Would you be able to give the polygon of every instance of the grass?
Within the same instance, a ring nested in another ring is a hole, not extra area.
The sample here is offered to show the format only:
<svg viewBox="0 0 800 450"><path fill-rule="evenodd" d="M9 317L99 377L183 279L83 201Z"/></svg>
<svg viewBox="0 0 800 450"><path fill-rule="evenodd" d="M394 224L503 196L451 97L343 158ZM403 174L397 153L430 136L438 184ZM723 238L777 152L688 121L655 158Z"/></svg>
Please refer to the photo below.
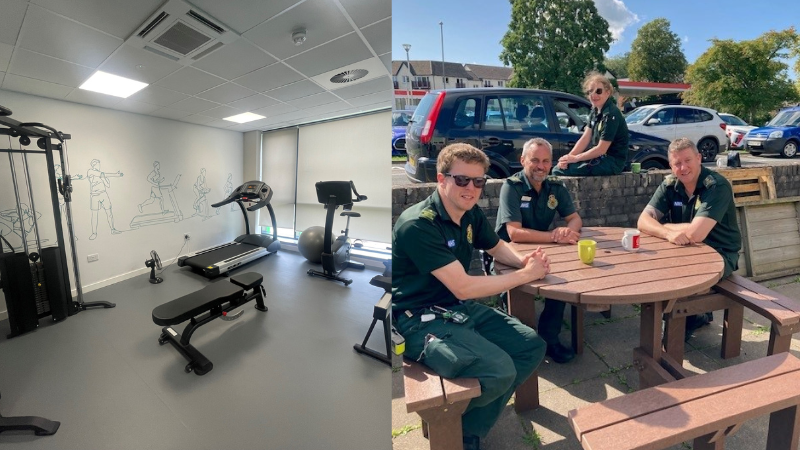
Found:
<svg viewBox="0 0 800 450"><path fill-rule="evenodd" d="M392 156L392 162L404 162L408 160L407 156Z"/></svg>
<svg viewBox="0 0 800 450"><path fill-rule="evenodd" d="M392 432L392 438L395 438L409 433L417 429L421 429L421 424L416 424L418 425L407 425L399 429L393 429Z"/></svg>
<svg viewBox="0 0 800 450"><path fill-rule="evenodd" d="M530 427L530 431L525 432L522 438L523 442L528 446L535 450L539 450L542 444L542 438L536 430L527 423L526 423L522 417L519 417L519 421L524 431L529 427Z"/></svg>
<svg viewBox="0 0 800 450"><path fill-rule="evenodd" d="M757 336L769 332L770 328L767 326L759 326L753 331L753 335Z"/></svg>

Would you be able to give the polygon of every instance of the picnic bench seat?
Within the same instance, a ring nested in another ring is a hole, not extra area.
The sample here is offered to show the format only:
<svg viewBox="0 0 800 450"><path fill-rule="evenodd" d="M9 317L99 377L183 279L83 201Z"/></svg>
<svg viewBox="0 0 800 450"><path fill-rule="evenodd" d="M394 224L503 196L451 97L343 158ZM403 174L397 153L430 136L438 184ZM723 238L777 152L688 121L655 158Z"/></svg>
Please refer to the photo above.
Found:
<svg viewBox="0 0 800 450"><path fill-rule="evenodd" d="M584 450L659 450L693 439L693 450L724 449L724 439L736 432L745 421L769 414L770 418L766 449L771 450L797 450L800 433L800 416L797 411L800 404L800 360L788 353L781 353L639 391L573 410L568 413L568 420Z"/></svg>
<svg viewBox="0 0 800 450"><path fill-rule="evenodd" d="M421 417L423 436L429 440L430 450L463 450L462 436L461 417L472 398L479 397L482 391L477 378L466 378L450 379L439 376L436 372L422 364L406 359L403 364L404 390L407 412L415 412ZM537 408L539 404L538 395L538 373L534 372L516 391L515 410L521 412Z"/></svg>

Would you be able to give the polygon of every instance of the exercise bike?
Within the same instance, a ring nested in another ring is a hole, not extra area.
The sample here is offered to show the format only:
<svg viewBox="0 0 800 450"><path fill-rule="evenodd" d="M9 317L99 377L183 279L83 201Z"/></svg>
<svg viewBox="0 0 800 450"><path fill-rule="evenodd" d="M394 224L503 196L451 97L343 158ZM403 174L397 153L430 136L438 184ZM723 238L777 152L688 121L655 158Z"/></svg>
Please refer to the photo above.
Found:
<svg viewBox="0 0 800 450"><path fill-rule="evenodd" d="M360 217L359 213L351 211L353 203L366 200L367 196L358 194L352 181L324 181L315 183L318 200L327 209L324 240L321 261L324 271L308 270L308 275L321 277L331 280L343 282L347 287L353 280L338 276L346 268L364 270L365 264L357 262L350 261L350 250L352 244L348 241L350 217ZM342 235L338 236L334 242L332 231L335 211L339 206L343 206L343 212L339 215L347 217L346 227ZM355 197L351 197L351 190Z"/></svg>

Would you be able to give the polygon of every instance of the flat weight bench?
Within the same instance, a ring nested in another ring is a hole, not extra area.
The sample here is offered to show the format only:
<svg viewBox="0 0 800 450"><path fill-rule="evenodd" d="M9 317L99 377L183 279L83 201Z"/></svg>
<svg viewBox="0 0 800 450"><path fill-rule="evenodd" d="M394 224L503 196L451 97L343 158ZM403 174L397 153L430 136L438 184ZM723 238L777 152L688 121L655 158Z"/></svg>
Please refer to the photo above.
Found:
<svg viewBox="0 0 800 450"><path fill-rule="evenodd" d="M736 432L746 420L770 414L766 450L797 450L800 433L800 415L798 409L800 402L800 360L788 353L782 353L661 385L573 410L568 413L568 420L584 450L654 450L663 449L693 439L693 450L723 450L725 438Z"/></svg>
<svg viewBox="0 0 800 450"><path fill-rule="evenodd" d="M193 371L198 375L204 375L213 368L213 364L188 342L196 329L219 317L225 320L235 320L243 314L243 309L231 315L227 313L254 299L256 300L255 308L266 313L268 309L264 303L265 292L262 283L263 278L259 273L250 272L229 277L230 283L222 281L210 285L200 290L158 306L152 311L152 317L155 324L164 326L158 341L161 346L170 342L189 362L184 369L188 373ZM182 335L175 331L171 326L188 321Z"/></svg>
<svg viewBox="0 0 800 450"><path fill-rule="evenodd" d="M471 399L480 396L481 389L477 378L463 378L453 379L443 378L431 369L419 363L406 359L403 364L404 390L407 412L415 412L421 417L423 436L429 440L431 450L463 450L461 418ZM518 413L538 408L538 372L534 372L516 391L515 409Z"/></svg>

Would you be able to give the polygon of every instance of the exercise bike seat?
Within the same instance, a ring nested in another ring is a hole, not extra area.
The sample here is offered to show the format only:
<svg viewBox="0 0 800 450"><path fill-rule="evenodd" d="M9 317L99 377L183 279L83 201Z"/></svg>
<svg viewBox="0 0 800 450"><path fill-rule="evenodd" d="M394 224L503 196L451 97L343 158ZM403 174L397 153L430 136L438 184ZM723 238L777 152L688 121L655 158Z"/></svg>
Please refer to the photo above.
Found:
<svg viewBox="0 0 800 450"><path fill-rule="evenodd" d="M245 290L250 290L262 284L263 276L257 273L253 272L249 272L230 277L230 282L234 284L239 286Z"/></svg>
<svg viewBox="0 0 800 450"><path fill-rule="evenodd" d="M384 289L387 293L391 291L392 278L387 276L377 275L372 278L369 283L374 286Z"/></svg>
<svg viewBox="0 0 800 450"><path fill-rule="evenodd" d="M211 308L219 306L242 295L244 288L228 282L217 282L199 290L161 305L155 308L152 313L152 317L155 324L163 326L175 325L183 322L203 313L208 312Z"/></svg>
<svg viewBox="0 0 800 450"><path fill-rule="evenodd" d="M361 217L360 213L357 212L345 211L339 214L341 215L339 216L356 217Z"/></svg>

